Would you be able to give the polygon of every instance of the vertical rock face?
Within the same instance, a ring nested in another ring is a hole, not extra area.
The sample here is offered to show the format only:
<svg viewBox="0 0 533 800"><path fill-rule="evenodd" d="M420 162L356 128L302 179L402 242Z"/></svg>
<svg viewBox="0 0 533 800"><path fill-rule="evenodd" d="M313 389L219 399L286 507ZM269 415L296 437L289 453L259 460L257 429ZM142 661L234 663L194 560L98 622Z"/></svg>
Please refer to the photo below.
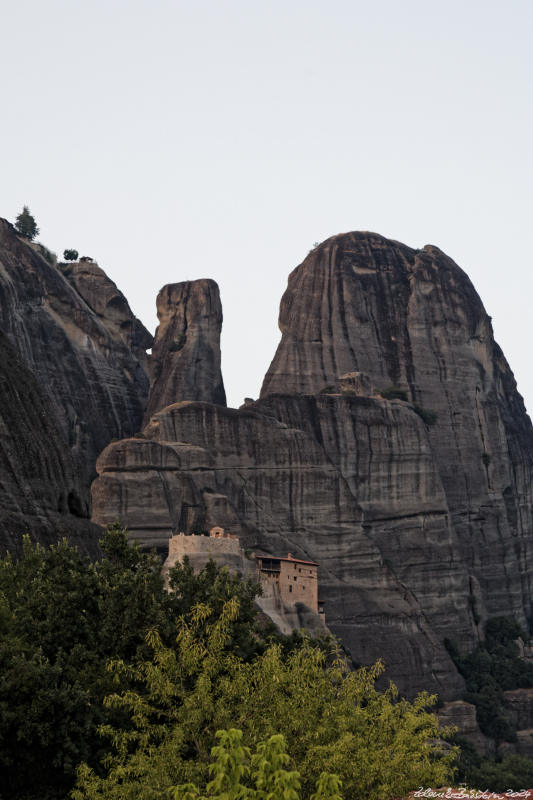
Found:
<svg viewBox="0 0 533 800"><path fill-rule="evenodd" d="M147 350L153 346L153 337L133 314L125 297L116 285L96 263L91 261L80 261L72 264L60 265L62 272L91 309L103 323L115 341L121 340L129 349L147 371L148 365Z"/></svg>
<svg viewBox="0 0 533 800"><path fill-rule="evenodd" d="M89 514L85 487L80 478L79 471L64 441L50 404L6 337L0 332L0 552L20 552L23 534L29 533L31 538L44 544L53 543L65 535L85 553L93 555L97 553L98 528L86 519Z"/></svg>
<svg viewBox="0 0 533 800"><path fill-rule="evenodd" d="M117 516L143 544L164 547L170 535L220 525L238 535L245 546L280 555L287 552L319 564L319 591L329 625L357 661L367 663L383 656L393 678L407 694L424 688L436 691L446 700L459 696L463 684L444 647L445 636L466 650L475 646L487 616L512 615L524 624L531 611L531 585L533 574L533 431L510 370L493 338L490 320L466 274L437 248L412 249L372 233L336 236L317 247L291 275L280 309L282 340L265 380L260 400L237 411L199 402L178 402L155 413L144 430L145 440L131 439L110 445L101 455L93 491L94 520L102 525ZM160 325L161 359L173 340L180 355L182 323L172 332L163 312ZM151 412L176 399L175 390L152 403Z"/></svg>
<svg viewBox="0 0 533 800"><path fill-rule="evenodd" d="M363 398L287 398L274 398L286 406L298 421L306 419L305 429L275 420L276 406L265 403L238 411L203 403L177 403L156 414L144 431L145 440L131 439L109 445L97 461L99 477L93 484L93 520L103 526L117 517L144 546L168 547L169 536L180 531L191 533L218 524L238 535L244 547L280 555L289 551L297 557L319 562L319 596L326 604L327 624L342 640L357 661L368 662L384 657L395 680L408 694L424 686L444 696L455 696L463 684L443 647L442 636L458 631L471 639L474 626L468 605L468 578L462 565L453 562L453 532L449 529L444 491L432 460L425 428L418 416L404 404ZM361 447L358 467L347 467L344 476L333 461L335 437L339 448ZM353 488L362 487L360 503Z"/></svg>
<svg viewBox="0 0 533 800"><path fill-rule="evenodd" d="M90 265L73 267L73 284L54 266L50 264L19 238L8 221L0 220L0 329L9 339L47 397L61 429L62 434L84 476L82 480L86 487L84 502L88 501L88 482L94 471L96 457L111 439L131 434L140 429L149 387L147 375L134 351L149 345L150 336L133 316L119 292L100 269L93 267L92 274L88 272Z"/></svg>
<svg viewBox="0 0 533 800"><path fill-rule="evenodd" d="M221 371L220 336L222 324L222 309L218 286L213 280L196 280L163 286L157 298L157 311L159 322L152 353L151 370L151 386L145 422L156 412L173 403L185 400L205 401L225 405L226 399Z"/></svg>
<svg viewBox="0 0 533 800"><path fill-rule="evenodd" d="M291 275L280 309L281 342L263 385L262 398L274 393L317 393L327 385L338 385L342 373L364 371L378 390L392 384L400 387L415 405L436 413L436 423L428 429L431 450L441 478L457 543L454 557L462 559L470 576L472 608L479 623L486 615L513 614L524 623L530 609L533 562L532 486L533 431L511 371L494 340L490 321L475 290L465 273L436 246L417 251L374 234L353 233L332 237L315 249ZM287 412L279 407L279 418L285 420Z"/></svg>

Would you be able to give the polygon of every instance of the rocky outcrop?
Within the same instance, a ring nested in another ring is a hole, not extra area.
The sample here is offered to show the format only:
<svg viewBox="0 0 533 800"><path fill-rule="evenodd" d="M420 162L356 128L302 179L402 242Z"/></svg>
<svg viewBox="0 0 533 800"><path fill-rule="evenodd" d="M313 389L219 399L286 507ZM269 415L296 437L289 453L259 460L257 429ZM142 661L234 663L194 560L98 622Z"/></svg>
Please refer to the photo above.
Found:
<svg viewBox="0 0 533 800"><path fill-rule="evenodd" d="M165 553L170 535L182 531L188 533L220 525L238 535L244 547L277 554L288 552L319 563L319 592L325 604L328 627L338 635L357 661L368 662L384 657L395 680L408 694L424 685L444 696L455 696L463 686L443 645L442 636L453 629L471 635L466 576L462 565L452 563L453 539L447 524L446 503L440 480L432 461L425 427L417 415L403 404L355 397L301 398L302 405L293 412L303 418L311 414L328 435L345 426L345 439L355 435L367 443L366 463L361 453L359 483L373 483L380 474L381 486L366 488L369 509L356 499L347 477L342 475L316 433L274 420L272 408L262 405L237 411L203 403L179 402L156 414L144 431L145 439L131 439L109 445L97 461L99 477L93 485L94 522L104 525L117 517L144 546L158 546ZM386 555L403 545L406 564L392 563ZM412 512L399 520L396 509L402 505ZM440 559L435 569L430 562L437 552ZM391 509L386 500L388 492L396 505ZM287 398L287 403L297 403L299 398ZM408 582L422 595L420 599Z"/></svg>
<svg viewBox="0 0 533 800"><path fill-rule="evenodd" d="M98 552L99 528L88 521L89 511L85 489L76 465L64 441L50 404L30 372L23 364L7 338L0 331L0 552L20 553L23 534L29 534L32 540L45 544L54 543L64 535L83 552L95 556Z"/></svg>
<svg viewBox="0 0 533 800"><path fill-rule="evenodd" d="M244 546L276 554L289 552L319 563L319 584L329 628L339 635L355 661L367 663L383 656L393 678L408 695L422 688L437 691L443 699L456 699L464 686L444 647L444 638L454 639L460 650L471 650L480 639L486 617L509 614L524 624L530 612L533 569L532 489L533 481L533 431L510 370L493 338L490 319L466 274L436 247L415 250L373 234L349 234L333 237L315 249L291 275L280 309L282 340L265 380L260 401L249 401L237 411L197 402L179 402L156 412L144 430L145 440L129 440L110 445L98 460L99 477L92 488L96 521L103 524L117 516L143 544L165 548L170 534L220 525L240 536ZM166 343L157 358L164 360L169 341L183 342L160 326Z"/></svg>
<svg viewBox="0 0 533 800"><path fill-rule="evenodd" d="M89 501L88 484L93 474L96 457L110 440L132 434L140 429L150 383L139 358L142 348L150 345L150 336L133 316L115 286L96 265L80 264L73 266L69 281L55 265L49 263L17 236L12 226L4 220L0 220L0 329L9 339L47 398L64 440L82 471L82 505L87 506Z"/></svg>
<svg viewBox="0 0 533 800"><path fill-rule="evenodd" d="M494 756L496 752L496 745L495 741L484 735L480 730L477 723L476 708L473 704L459 700L446 703L438 710L439 724L443 727L447 727L452 726L457 728L458 735L470 741L479 753L486 756Z"/></svg>
<svg viewBox="0 0 533 800"><path fill-rule="evenodd" d="M62 263L58 265L65 276L111 334L115 341L121 340L139 361L147 372L148 368L147 350L153 346L153 337L133 314L125 297L116 285L94 261L85 260L74 263Z"/></svg>
<svg viewBox="0 0 533 800"><path fill-rule="evenodd" d="M470 600L476 621L481 625L487 615L510 614L524 624L530 609L533 548L532 512L533 430L511 371L493 338L492 325L475 290L465 273L439 249L429 245L418 251L375 234L352 233L333 237L317 247L291 275L280 307L281 342L263 385L262 398L275 393L319 393L326 385L339 386L339 376L354 371L365 372L378 391L392 385L400 388L426 421L436 423L427 429L431 449L443 486L455 538L454 557L462 562L470 575ZM286 420L286 412L279 407L279 419ZM355 450L347 456L352 462L358 458Z"/></svg>
<svg viewBox="0 0 533 800"><path fill-rule="evenodd" d="M147 423L153 414L172 403L187 400L207 401L225 406L226 400L221 370L220 336L222 324L222 309L218 286L213 280L196 280L163 286L157 297L157 313L159 321L152 353L150 394L145 419Z"/></svg>

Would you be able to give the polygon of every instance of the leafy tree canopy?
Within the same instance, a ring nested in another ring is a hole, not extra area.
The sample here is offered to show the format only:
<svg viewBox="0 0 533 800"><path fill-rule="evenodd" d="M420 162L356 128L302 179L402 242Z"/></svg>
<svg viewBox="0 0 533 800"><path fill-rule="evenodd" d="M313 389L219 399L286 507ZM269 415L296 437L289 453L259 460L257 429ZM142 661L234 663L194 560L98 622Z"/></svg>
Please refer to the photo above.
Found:
<svg viewBox="0 0 533 800"><path fill-rule="evenodd" d="M440 734L436 717L428 711L436 699L423 693L412 703L399 698L393 684L384 692L377 692L374 683L383 670L382 664L349 672L342 658L327 666L325 652L308 640L284 657L282 645L275 643L249 661L238 658L228 646L240 610L236 598L225 602L218 616L205 602L196 606L189 620L180 621L175 648L165 646L156 631L148 635L153 657L133 667L117 660L109 666L118 690L106 697L106 707L130 721L128 725L103 724L101 734L112 744L103 775L88 766L80 767L74 800L124 800L141 796L145 800L163 800L175 786L191 796L208 782L217 730L239 730L249 746L258 748L282 730L290 759L297 772L303 798L309 798L323 773L340 776L347 795L377 800L402 795L421 785L442 785L450 778L455 751L443 752L436 741ZM227 773L252 788L251 779L241 771ZM221 798L246 797L254 794L223 794L221 782L215 786ZM296 783L289 796L298 799Z"/></svg>
<svg viewBox="0 0 533 800"><path fill-rule="evenodd" d="M167 591L160 575L160 559L129 544L125 531L115 524L105 534L101 543L103 558L94 564L63 541L48 550L25 542L21 559L0 559L0 767L3 800L63 800L72 793L77 800L138 798L168 800L170 791L189 783L200 794L224 796L222 788L213 787L213 747L226 747L228 760L234 746L249 747L256 756L245 756L240 781L249 791L257 791L255 757L275 741L289 773L299 773L285 788L293 800L338 791L335 774L343 781L343 792L375 800L401 794L420 785L444 784L450 774L453 751L443 754L435 743L439 734L429 695L421 695L412 703L399 699L393 686L381 693L374 688L382 665L350 672L342 655L331 645L295 636L285 641L257 616L253 600L258 588L211 563L196 576L187 561L170 572L171 592ZM215 738L218 730L243 732L240 744Z"/></svg>
<svg viewBox="0 0 533 800"><path fill-rule="evenodd" d="M173 576L174 594L165 591L159 558L129 544L125 531L115 524L106 531L101 544L104 557L97 564L82 556L65 541L49 549L33 546L27 538L19 561L8 556L0 561L0 768L3 798L39 797L65 797L73 783L76 767L82 760L96 766L105 748L95 729L111 718L102 701L113 690L112 676L106 670L107 660L121 658L127 665L148 658L153 652L146 642L147 631L157 629L163 642L170 645L175 641L178 617L189 618L195 596L219 609L224 601L238 596L241 609L233 629L231 644L243 654L255 652L265 646L256 632L252 587L211 564L196 577L188 564L178 568Z"/></svg>
<svg viewBox="0 0 533 800"><path fill-rule="evenodd" d="M65 260L70 261L76 261L78 258L79 254L77 250L73 249L65 249L63 253L63 256Z"/></svg>

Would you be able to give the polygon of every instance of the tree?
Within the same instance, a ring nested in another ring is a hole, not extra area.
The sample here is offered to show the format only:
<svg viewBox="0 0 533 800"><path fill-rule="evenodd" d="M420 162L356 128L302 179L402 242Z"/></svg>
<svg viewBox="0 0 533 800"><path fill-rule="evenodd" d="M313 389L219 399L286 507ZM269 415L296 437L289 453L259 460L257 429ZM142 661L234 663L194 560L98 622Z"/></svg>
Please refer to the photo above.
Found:
<svg viewBox="0 0 533 800"><path fill-rule="evenodd" d="M232 638L232 627L239 615L238 601L233 599L226 602L218 616L205 604L198 605L188 620L181 619L175 648L165 647L155 630L147 636L153 651L151 659L132 667L118 660L109 666L117 689L104 701L122 723L102 725L100 731L113 745L104 762L104 775L84 765L80 768L73 800L128 800L139 797L145 800L164 800L173 788L187 785L192 799L195 787L206 786L212 766L210 757L218 730L239 730L248 747L257 747L283 730L288 756L300 776L302 798L309 800L323 773L340 777L347 797L363 797L374 800L403 796L418 786L445 785L450 778L456 750L445 752L438 740L451 731L440 730L436 716L428 712L436 699L422 692L412 703L398 697L394 685L379 693L374 683L384 669L381 664L349 672L342 657L328 667L324 652L307 640L285 657L279 644L273 644L247 663L237 657L228 646Z"/></svg>
<svg viewBox="0 0 533 800"><path fill-rule="evenodd" d="M78 251L74 249L65 249L63 253L63 256L65 260L70 261L75 261L78 259L78 255L79 255Z"/></svg>
<svg viewBox="0 0 533 800"><path fill-rule="evenodd" d="M190 620L192 606L201 600L220 610L224 602L236 596L241 603L229 647L244 656L266 648L256 627L253 588L211 563L197 575L186 565L173 571L173 592L167 592L162 578L160 558L128 543L126 531L116 524L109 527L100 543L104 558L94 564L64 541L48 549L33 545L26 537L21 558L16 560L9 556L0 559L0 767L2 800L66 797L74 782L76 767L82 760L95 767L107 749L96 728L101 724L116 724L115 712L104 705L104 698L113 691L112 674L105 669L108 659L120 659L129 666L150 658L154 652L146 640L147 632L156 627L165 646L175 647L178 617Z"/></svg>
<svg viewBox="0 0 533 800"><path fill-rule="evenodd" d="M255 754L250 757L250 748L242 746L242 731L235 729L217 731L216 738L221 743L212 748L211 754L216 760L209 766L212 779L202 792L196 785L190 783L170 788L169 793L173 800L261 800L271 800L275 798L300 799L301 777L298 772L288 770L290 759L286 752L286 741L282 734L271 736L267 741L259 743ZM327 773L322 773L316 784L316 792L310 800L343 800L339 793L342 783L337 776ZM255 784L255 790L249 788L249 783Z"/></svg>
<svg viewBox="0 0 533 800"><path fill-rule="evenodd" d="M19 234L25 238L29 239L31 242L39 233L39 229L34 218L31 214L27 206L23 206L23 210L17 217L15 223L15 227Z"/></svg>

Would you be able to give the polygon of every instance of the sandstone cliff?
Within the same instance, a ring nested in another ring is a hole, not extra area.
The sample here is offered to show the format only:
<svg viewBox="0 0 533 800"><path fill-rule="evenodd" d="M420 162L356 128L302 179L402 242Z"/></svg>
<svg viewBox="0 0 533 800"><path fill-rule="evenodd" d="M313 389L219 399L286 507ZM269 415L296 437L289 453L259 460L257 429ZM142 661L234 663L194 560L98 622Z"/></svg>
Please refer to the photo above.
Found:
<svg viewBox="0 0 533 800"><path fill-rule="evenodd" d="M181 402L156 414L144 432L146 439L131 439L109 445L97 461L99 477L93 485L94 522L104 525L117 517L143 545L167 549L169 535L178 531L193 532L218 524L238 535L246 548L281 554L288 552L319 563L320 597L325 601L328 624L359 662L386 658L392 676L409 694L423 685L445 696L455 696L463 685L442 644L442 634L454 630L470 633L471 623L468 608L467 577L461 564L437 565L435 572L446 578L449 595L430 581L435 575L431 560L435 553L450 562L454 543L446 521L446 503L440 480L432 464L425 428L418 416L400 404L354 398L320 399L326 427L353 427L353 406L361 413L360 438L366 441L371 429L382 450L373 455L376 474L382 473L381 507L386 506L386 492L397 492L394 508L385 522L377 520L369 528L365 515L346 480L313 434L276 421L267 408L234 410L203 403ZM421 565L393 564L386 554L403 546L410 560L426 558ZM408 520L395 519L395 511L404 499L416 510ZM377 529L396 542L384 551L374 534ZM408 583L410 578L430 606L428 614ZM361 483L376 477L368 474L361 458ZM301 405L299 414L309 414L309 405ZM375 497L375 510L379 513L379 498ZM425 567L427 584L424 588L422 577Z"/></svg>
<svg viewBox="0 0 533 800"><path fill-rule="evenodd" d="M491 323L475 290L465 273L435 246L415 250L375 234L354 233L332 237L314 250L290 276L288 288L281 302L280 317L282 340L263 384L262 397L276 392L317 393L329 384L336 386L341 373L357 370L367 373L376 388L399 385L414 404L437 414L436 424L427 429L431 448L442 482L457 543L454 553L467 567L471 584L470 599L476 620L481 623L486 615L513 614L524 624L530 608L533 548L532 508L533 430L511 372L498 346L494 342ZM285 421L287 412L278 404L277 416Z"/></svg>
<svg viewBox="0 0 533 800"><path fill-rule="evenodd" d="M325 241L291 275L280 309L282 340L265 380L261 399L237 411L199 402L179 402L155 412L144 430L145 440L131 439L109 445L98 461L99 478L93 484L94 520L103 525L117 516L143 544L165 548L169 535L219 525L239 535L245 547L278 554L290 552L320 563L319 584L329 626L339 636L356 661L369 662L383 656L401 690L410 694L422 688L435 690L444 698L457 698L463 685L442 644L446 636L467 651L477 643L487 616L512 615L523 624L531 611L533 431L509 367L493 339L490 320L466 274L436 247L414 250L374 234L346 234ZM163 362L173 336L163 330L157 359ZM173 391L152 406L152 411L177 398ZM393 385L394 392L375 393Z"/></svg>
<svg viewBox="0 0 533 800"><path fill-rule="evenodd" d="M4 335L0 331L0 552L20 552L23 534L28 533L33 540L45 544L54 543L65 535L85 553L95 556L98 552L98 528L88 520L89 510L84 486L77 467L64 441L50 404L30 372L22 363L15 350Z"/></svg>
<svg viewBox="0 0 533 800"><path fill-rule="evenodd" d="M153 346L153 337L133 314L125 297L116 285L96 263L91 261L78 261L80 262L59 265L61 271L111 334L115 341L121 340L139 361L147 372L148 368L147 350Z"/></svg>
<svg viewBox="0 0 533 800"><path fill-rule="evenodd" d="M211 280L196 280L163 286L157 297L157 312L159 323L154 342L151 364L151 386L145 422L156 412L172 403L184 400L205 401L225 405L226 399L221 371L220 336L222 324L222 308L217 284Z"/></svg>
<svg viewBox="0 0 533 800"><path fill-rule="evenodd" d="M93 476L96 457L110 440L132 434L140 428L149 388L148 378L142 366L142 350L151 345L151 336L134 317L122 295L97 265L79 264L72 267L69 281L56 266L50 264L17 236L12 226L4 220L0 220L0 329L9 339L47 397L64 439L82 472L82 504L87 505L89 479Z"/></svg>

